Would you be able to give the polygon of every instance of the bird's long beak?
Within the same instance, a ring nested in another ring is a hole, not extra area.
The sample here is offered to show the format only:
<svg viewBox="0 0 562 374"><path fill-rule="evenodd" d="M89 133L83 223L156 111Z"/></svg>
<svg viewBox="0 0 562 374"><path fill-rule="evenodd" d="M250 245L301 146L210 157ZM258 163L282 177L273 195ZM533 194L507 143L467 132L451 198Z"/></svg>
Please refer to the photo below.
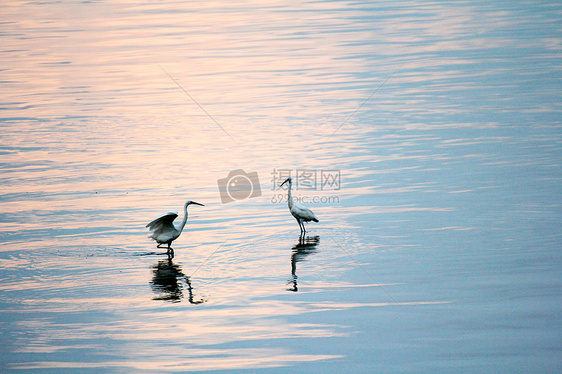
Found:
<svg viewBox="0 0 562 374"><path fill-rule="evenodd" d="M205 205L195 202L192 201L191 204L195 204L198 205L203 206Z"/></svg>
<svg viewBox="0 0 562 374"><path fill-rule="evenodd" d="M287 182L289 181L289 178L288 178L279 186L281 187Z"/></svg>

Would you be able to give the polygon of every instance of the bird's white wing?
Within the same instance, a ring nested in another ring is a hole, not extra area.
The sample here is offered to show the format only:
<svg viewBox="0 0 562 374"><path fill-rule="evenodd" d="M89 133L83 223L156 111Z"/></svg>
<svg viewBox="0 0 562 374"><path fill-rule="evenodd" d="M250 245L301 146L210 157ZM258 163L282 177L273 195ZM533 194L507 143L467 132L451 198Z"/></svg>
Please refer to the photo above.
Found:
<svg viewBox="0 0 562 374"><path fill-rule="evenodd" d="M170 211L159 216L145 226L156 235L160 233L166 232L171 229L175 229L173 222L178 216L178 212L174 211Z"/></svg>
<svg viewBox="0 0 562 374"><path fill-rule="evenodd" d="M291 212L294 217L299 218L307 222L310 221L315 221L317 222L318 220L312 211L306 207L300 204L294 203Z"/></svg>

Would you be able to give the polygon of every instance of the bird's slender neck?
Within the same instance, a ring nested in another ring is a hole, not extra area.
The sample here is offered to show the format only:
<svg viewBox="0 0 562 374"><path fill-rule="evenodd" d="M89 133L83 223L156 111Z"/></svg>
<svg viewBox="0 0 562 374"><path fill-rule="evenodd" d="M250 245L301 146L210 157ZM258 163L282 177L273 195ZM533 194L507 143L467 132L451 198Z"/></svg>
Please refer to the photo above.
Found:
<svg viewBox="0 0 562 374"><path fill-rule="evenodd" d="M184 217L181 223L180 224L180 230L184 230L183 229L187 222L188 216L187 208L188 204L186 203L184 206Z"/></svg>
<svg viewBox="0 0 562 374"><path fill-rule="evenodd" d="M293 200L291 192L292 183L290 181L288 184L288 203L289 209L292 209L293 205Z"/></svg>

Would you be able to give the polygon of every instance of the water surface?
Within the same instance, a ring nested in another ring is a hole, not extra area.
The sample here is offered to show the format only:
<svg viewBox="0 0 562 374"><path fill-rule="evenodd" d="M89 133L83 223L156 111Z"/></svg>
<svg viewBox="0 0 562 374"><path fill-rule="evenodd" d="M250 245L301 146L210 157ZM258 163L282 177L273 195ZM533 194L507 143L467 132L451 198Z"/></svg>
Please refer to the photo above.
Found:
<svg viewBox="0 0 562 374"><path fill-rule="evenodd" d="M1 340L0 367L7 372L176 372L225 370L287 372L560 372L561 200L561 6L554 2L360 2L338 1L225 3L221 2L6 2L1 3L0 91L0 318ZM341 185L293 191L318 217L303 240L279 193L279 176L288 172L338 173ZM175 258L169 258L147 238L146 223L167 210L180 210L188 198L206 205L190 207L187 229L174 244ZM262 195L223 204L217 182L238 169L258 173Z"/></svg>

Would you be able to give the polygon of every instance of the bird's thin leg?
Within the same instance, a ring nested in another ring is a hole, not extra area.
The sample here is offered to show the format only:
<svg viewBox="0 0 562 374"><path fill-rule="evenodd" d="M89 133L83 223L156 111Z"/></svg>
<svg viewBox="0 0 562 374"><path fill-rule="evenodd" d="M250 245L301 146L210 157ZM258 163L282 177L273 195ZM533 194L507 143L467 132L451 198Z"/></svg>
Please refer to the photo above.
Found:
<svg viewBox="0 0 562 374"><path fill-rule="evenodd" d="M170 258L173 258L174 256L174 251L172 247L171 246L171 242L169 242L167 247L167 253Z"/></svg>

